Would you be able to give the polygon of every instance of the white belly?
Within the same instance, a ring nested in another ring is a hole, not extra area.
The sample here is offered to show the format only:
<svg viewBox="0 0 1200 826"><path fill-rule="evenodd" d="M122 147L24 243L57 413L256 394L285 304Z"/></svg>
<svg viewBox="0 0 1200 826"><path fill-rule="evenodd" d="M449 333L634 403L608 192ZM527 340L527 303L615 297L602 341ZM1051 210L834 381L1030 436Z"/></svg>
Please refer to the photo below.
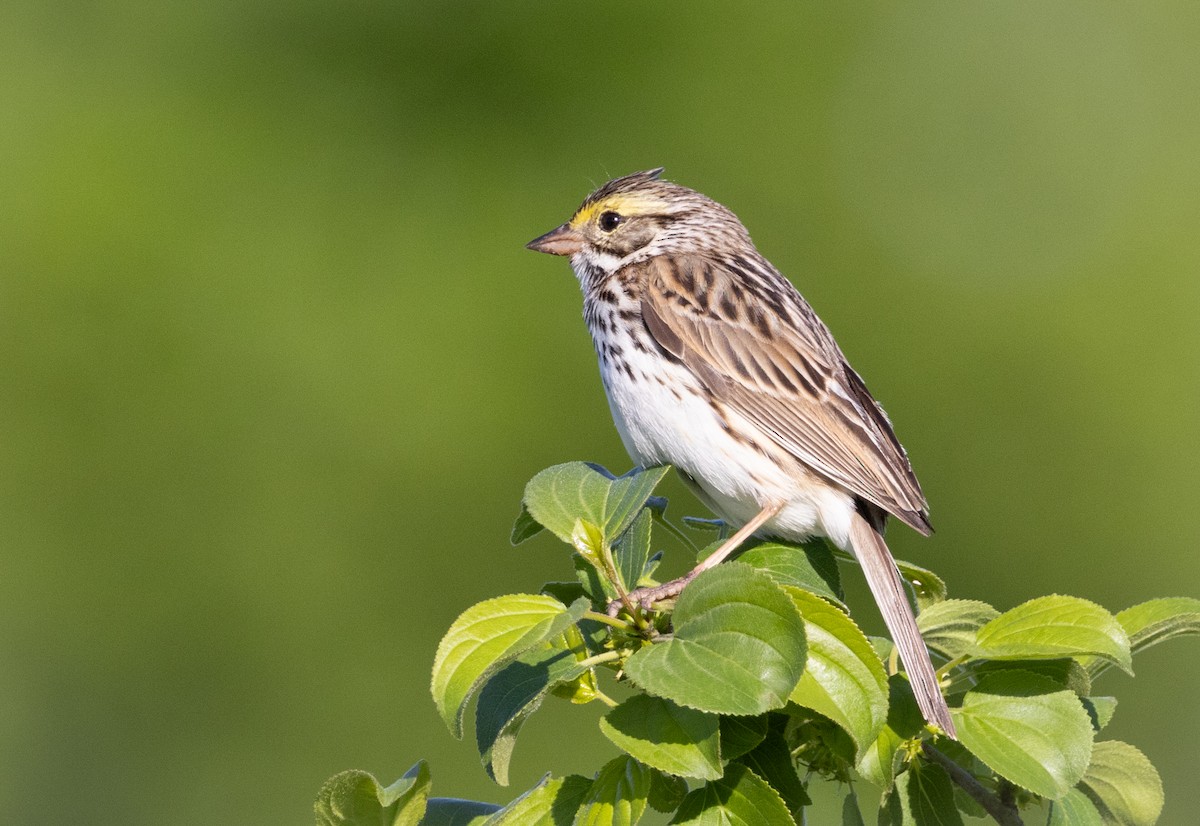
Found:
<svg viewBox="0 0 1200 826"><path fill-rule="evenodd" d="M634 378L615 360L600 356L601 373L614 421L627 451L636 463L646 467L670 463L695 481L699 494L718 515L736 525L744 524L770 502L786 502L784 509L764 526L762 533L796 541L815 535L827 536L840 547L846 547L854 504L851 496L812 473L782 451L734 411L723 408L726 419L736 431L755 434L752 439L768 446L769 459L750 443L733 439L723 428L721 417L696 389L697 382L683 365L665 362L624 345L620 351Z"/></svg>

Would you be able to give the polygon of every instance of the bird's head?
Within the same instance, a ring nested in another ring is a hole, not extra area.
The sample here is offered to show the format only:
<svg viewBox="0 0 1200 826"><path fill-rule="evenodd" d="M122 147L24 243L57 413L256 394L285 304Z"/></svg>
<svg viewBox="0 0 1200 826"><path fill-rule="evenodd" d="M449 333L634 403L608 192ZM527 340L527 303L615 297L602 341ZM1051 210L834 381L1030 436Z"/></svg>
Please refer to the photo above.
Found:
<svg viewBox="0 0 1200 826"><path fill-rule="evenodd" d="M699 252L716 245L733 241L748 243L749 237L738 219L726 208L694 190L659 178L662 167L611 180L586 198L569 221L528 243L527 248L544 253L583 258L586 263L610 272L629 262L672 252Z"/></svg>

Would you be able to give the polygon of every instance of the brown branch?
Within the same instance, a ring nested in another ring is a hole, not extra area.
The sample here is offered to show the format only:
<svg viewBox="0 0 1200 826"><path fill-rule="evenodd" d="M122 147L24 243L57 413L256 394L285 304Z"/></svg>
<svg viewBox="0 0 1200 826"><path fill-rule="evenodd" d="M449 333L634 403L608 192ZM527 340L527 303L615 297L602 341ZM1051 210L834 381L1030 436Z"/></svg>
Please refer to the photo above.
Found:
<svg viewBox="0 0 1200 826"><path fill-rule="evenodd" d="M975 777L944 754L927 742L922 745L926 757L946 770L953 782L958 785L974 800L1001 826L1025 826L1015 805L1011 801L1007 803L984 787Z"/></svg>
<svg viewBox="0 0 1200 826"><path fill-rule="evenodd" d="M999 798L1004 805L1014 808L1016 807L1016 789L1015 785L1001 777L999 784Z"/></svg>

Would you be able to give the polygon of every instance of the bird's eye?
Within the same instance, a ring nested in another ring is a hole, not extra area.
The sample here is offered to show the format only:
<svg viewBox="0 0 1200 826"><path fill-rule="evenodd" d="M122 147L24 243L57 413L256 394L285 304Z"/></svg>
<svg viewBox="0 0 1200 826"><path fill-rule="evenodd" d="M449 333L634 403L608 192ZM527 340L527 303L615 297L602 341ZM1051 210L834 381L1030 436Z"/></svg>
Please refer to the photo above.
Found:
<svg viewBox="0 0 1200 826"><path fill-rule="evenodd" d="M598 223L600 229L605 232L613 232L623 219L621 215L612 211L606 211L599 216Z"/></svg>

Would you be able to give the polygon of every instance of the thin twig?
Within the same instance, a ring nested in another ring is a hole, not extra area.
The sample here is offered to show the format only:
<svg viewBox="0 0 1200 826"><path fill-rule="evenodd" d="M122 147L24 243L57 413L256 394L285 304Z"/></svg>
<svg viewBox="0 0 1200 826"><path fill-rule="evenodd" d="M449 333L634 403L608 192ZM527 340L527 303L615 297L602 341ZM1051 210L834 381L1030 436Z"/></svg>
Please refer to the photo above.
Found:
<svg viewBox="0 0 1200 826"><path fill-rule="evenodd" d="M612 554L611 548L607 542L602 542L600 550L600 556L604 571L604 575L617 591L619 599L626 609L635 625L643 632L646 628L645 621L636 610L636 607L625 588L622 578L618 572Z"/></svg>
<svg viewBox="0 0 1200 826"><path fill-rule="evenodd" d="M590 668L590 667L619 659L622 655L622 652L616 651L606 651L580 661L575 665Z"/></svg>
<svg viewBox="0 0 1200 826"><path fill-rule="evenodd" d="M638 609L637 605L631 598L624 585L623 580L617 570L610 546L606 542L601 545L600 554L601 561L604 568L604 575L617 591L620 602L624 607L638 631L644 634L649 630L649 623Z"/></svg>
<svg viewBox="0 0 1200 826"><path fill-rule="evenodd" d="M926 757L946 770L952 780L958 785L973 799L1001 826L1025 826L1014 804L1007 804L981 784L977 779L947 756L928 743L923 743L923 751Z"/></svg>
<svg viewBox="0 0 1200 826"><path fill-rule="evenodd" d="M699 553L699 549L695 542L684 532L668 520L660 512L653 512L654 519L665 529L677 539L688 546L695 553Z"/></svg>
<svg viewBox="0 0 1200 826"><path fill-rule="evenodd" d="M965 654L950 660L938 669L936 673L940 681L944 679L952 670L970 658Z"/></svg>
<svg viewBox="0 0 1200 826"><path fill-rule="evenodd" d="M618 702L609 697L598 688L593 689L595 698L611 708L615 708L618 704Z"/></svg>
<svg viewBox="0 0 1200 826"><path fill-rule="evenodd" d="M582 618L606 624L615 628L627 631L631 628L629 623L619 619L594 611L589 610L584 613Z"/></svg>

